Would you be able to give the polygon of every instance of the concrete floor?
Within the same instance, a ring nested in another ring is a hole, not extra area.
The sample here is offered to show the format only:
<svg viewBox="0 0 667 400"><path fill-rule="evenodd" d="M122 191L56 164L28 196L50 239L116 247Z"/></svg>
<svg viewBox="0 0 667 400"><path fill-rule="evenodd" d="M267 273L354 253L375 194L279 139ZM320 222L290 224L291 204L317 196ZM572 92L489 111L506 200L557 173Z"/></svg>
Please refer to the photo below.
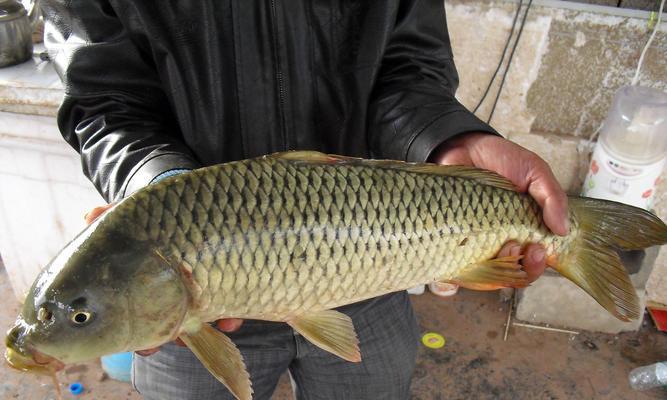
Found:
<svg viewBox="0 0 667 400"><path fill-rule="evenodd" d="M473 292L461 290L454 298L442 299L429 294L413 297L413 302L424 332L429 331L438 332L446 338L446 345L437 351L421 346L413 383L412 400L469 399L667 399L667 389L656 389L646 392L634 392L628 386L627 375L631 368L667 359L667 335L657 332L650 321L646 320L640 332L615 335L584 333L572 335L513 327L506 343L502 340L507 308L495 292ZM83 382L87 392L75 398L100 400L141 399L128 384L106 379L97 362L69 367L59 375L65 399L74 399L67 391L67 384L76 381ZM55 399L55 391L50 379L17 372L0 363L0 399ZM0 331L7 331L18 311L18 304L13 298L4 268L0 267L0 292L6 301L0 309ZM292 398L288 380L284 376L273 399L286 400Z"/></svg>

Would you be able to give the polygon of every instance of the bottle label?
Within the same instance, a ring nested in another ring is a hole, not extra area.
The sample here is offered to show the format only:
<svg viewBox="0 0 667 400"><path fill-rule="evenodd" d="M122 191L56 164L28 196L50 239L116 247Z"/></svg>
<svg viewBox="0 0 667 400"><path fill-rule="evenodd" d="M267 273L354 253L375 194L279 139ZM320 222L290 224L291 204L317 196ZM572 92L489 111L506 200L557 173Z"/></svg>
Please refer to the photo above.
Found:
<svg viewBox="0 0 667 400"><path fill-rule="evenodd" d="M665 166L666 158L650 164L633 164L622 161L612 155L601 145L597 144L591 161L582 192L583 196L616 201L646 209L651 208L656 186L659 182L659 178Z"/></svg>

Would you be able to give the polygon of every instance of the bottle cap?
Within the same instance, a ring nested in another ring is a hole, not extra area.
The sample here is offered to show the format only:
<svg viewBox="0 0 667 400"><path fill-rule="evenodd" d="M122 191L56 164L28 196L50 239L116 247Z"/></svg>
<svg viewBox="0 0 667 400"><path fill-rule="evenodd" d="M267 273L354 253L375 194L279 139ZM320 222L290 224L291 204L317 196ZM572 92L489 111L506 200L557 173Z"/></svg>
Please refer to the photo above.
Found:
<svg viewBox="0 0 667 400"><path fill-rule="evenodd" d="M73 395L78 395L82 393L83 393L84 388L82 384L79 382L75 382L71 384L70 383L69 390Z"/></svg>

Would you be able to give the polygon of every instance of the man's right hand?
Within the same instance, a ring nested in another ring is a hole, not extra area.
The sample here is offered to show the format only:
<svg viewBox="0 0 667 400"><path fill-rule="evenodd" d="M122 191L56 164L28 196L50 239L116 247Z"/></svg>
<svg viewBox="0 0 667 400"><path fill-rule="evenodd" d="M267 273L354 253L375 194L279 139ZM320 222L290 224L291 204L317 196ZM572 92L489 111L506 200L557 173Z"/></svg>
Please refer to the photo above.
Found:
<svg viewBox="0 0 667 400"><path fill-rule="evenodd" d="M217 320L216 324L219 329L224 332L233 332L239 329L243 323L243 319L230 318L232 319L225 319ZM90 224L96 220L101 215L109 209L113 207L116 203L96 207L84 215L85 223ZM157 347L148 349L136 351L136 353L143 356L147 356L155 353L161 349ZM186 346L180 339L176 339L174 342L180 346Z"/></svg>

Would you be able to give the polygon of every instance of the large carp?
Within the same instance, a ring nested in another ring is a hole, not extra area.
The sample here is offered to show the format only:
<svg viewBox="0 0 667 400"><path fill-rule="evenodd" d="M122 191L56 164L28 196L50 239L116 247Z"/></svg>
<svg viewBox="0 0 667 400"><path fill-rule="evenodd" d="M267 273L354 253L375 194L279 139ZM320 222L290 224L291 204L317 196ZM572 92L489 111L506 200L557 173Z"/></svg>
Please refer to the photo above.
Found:
<svg viewBox="0 0 667 400"><path fill-rule="evenodd" d="M549 265L585 290L613 315L625 321L640 316L637 296L614 248L637 249L667 242L667 227L659 218L641 209L607 201L570 197L569 234L564 237L553 235L542 222L539 206L528 195L517 193L510 181L490 172L469 167L363 160L312 152L289 152L209 167L171 177L134 193L89 226L53 259L33 284L16 323L8 334L6 359L15 368L37 371L55 371L67 363L86 361L105 354L151 348L180 337L208 369L239 399L251 399L252 389L241 355L231 340L208 323L221 318L236 318L284 321L317 346L354 363L362 358L351 319L333 308L432 281L454 282L472 290L527 286L527 278L515 257L493 258L507 240L545 245Z"/></svg>

